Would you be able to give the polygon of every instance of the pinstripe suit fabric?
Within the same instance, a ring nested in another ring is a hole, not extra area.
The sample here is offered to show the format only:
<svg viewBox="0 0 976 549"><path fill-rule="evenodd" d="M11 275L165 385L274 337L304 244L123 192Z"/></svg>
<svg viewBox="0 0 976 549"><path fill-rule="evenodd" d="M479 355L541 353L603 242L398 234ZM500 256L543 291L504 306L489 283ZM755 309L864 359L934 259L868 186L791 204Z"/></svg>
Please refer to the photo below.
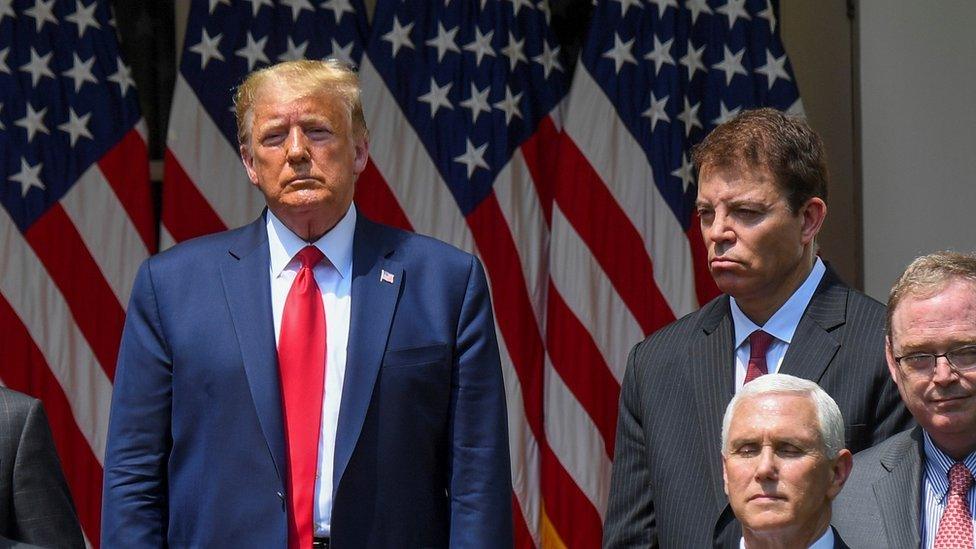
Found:
<svg viewBox="0 0 976 549"><path fill-rule="evenodd" d="M604 528L604 547L704 548L714 546L737 547L741 532L724 495L720 451L721 418L734 390L733 324L727 296L721 296L697 311L656 332L631 351L622 387L611 489ZM845 418L847 447L856 452L879 442L909 426L911 420L888 373L883 352L884 306L846 286L829 267L795 332L779 371L818 382L837 402Z"/></svg>
<svg viewBox="0 0 976 549"><path fill-rule="evenodd" d="M8 540L16 540L46 547L85 547L84 541L53 443L45 414L39 400L4 388L0 388L0 539L9 546Z"/></svg>

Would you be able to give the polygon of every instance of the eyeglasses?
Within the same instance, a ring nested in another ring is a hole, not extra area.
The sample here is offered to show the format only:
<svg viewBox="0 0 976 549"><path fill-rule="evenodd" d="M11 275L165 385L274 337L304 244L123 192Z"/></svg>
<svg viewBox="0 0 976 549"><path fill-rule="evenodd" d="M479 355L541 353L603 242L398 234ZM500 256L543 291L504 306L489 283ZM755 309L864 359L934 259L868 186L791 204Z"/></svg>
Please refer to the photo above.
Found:
<svg viewBox="0 0 976 549"><path fill-rule="evenodd" d="M938 358L945 357L953 369L960 373L976 369L976 344L956 348L941 354L925 353L915 353L894 358L907 372L918 375L931 375L935 368Z"/></svg>

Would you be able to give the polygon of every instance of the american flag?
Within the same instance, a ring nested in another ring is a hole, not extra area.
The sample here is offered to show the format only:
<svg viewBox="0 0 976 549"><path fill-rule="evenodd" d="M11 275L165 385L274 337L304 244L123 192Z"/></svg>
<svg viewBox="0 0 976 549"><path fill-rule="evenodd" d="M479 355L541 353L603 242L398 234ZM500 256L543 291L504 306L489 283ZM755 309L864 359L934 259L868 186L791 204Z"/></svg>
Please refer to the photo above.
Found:
<svg viewBox="0 0 976 549"><path fill-rule="evenodd" d="M156 229L149 178L145 131L130 73L120 57L109 1L1 0L0 5L0 335L0 380L4 385L40 398L47 412L61 461L88 542L98 546L103 454L116 357L129 293L138 265L156 249Z"/></svg>
<svg viewBox="0 0 976 549"><path fill-rule="evenodd" d="M282 61L333 57L358 65L366 38L366 13L361 0L279 0L252 0L248 2L229 0L193 0L186 30L185 46L176 80L164 165L161 242L164 247L200 235L238 227L254 220L264 206L264 197L249 182L239 157L232 97L235 89L251 70Z"/></svg>
<svg viewBox="0 0 976 549"><path fill-rule="evenodd" d="M708 273L694 204L697 192L689 151L711 129L747 107L770 106L795 112L802 110L792 71L777 32L775 10L768 0L652 0L618 0L597 3L565 108L565 125L561 138L551 230L549 316L547 320L547 349L554 372L546 375L547 385L558 376L581 411L571 415L555 406L546 408L547 432L574 486L564 483L544 495L548 517L563 541L573 546L599 547L614 447L618 397L629 348L652 331L696 309L718 293Z"/></svg>

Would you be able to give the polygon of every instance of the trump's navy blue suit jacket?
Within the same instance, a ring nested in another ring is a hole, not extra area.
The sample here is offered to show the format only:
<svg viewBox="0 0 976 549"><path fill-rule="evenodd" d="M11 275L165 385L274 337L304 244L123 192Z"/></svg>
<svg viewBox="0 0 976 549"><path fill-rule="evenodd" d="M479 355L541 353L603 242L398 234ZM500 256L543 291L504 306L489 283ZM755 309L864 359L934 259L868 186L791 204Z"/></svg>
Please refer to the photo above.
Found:
<svg viewBox="0 0 976 549"><path fill-rule="evenodd" d="M137 276L127 316L116 374L104 468L102 547L284 547L286 543L285 448L277 357L272 316L267 232L263 216L247 227L189 241L144 262ZM359 215L354 238L349 345L336 437L331 530L333 547L501 547L511 545L511 486L504 391L489 296L483 269L476 258L436 240L372 223Z"/></svg>

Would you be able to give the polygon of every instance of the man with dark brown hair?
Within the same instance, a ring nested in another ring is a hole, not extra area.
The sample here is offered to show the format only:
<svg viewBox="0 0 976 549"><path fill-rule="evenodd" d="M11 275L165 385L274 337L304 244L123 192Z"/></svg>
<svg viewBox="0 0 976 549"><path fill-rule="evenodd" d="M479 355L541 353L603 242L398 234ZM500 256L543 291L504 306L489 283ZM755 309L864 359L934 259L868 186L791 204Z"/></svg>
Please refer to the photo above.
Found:
<svg viewBox="0 0 976 549"><path fill-rule="evenodd" d="M827 172L821 140L805 122L769 108L745 112L714 130L696 147L693 157L698 173L697 209L712 276L725 294L650 336L631 351L622 387L613 475L604 531L605 547L643 546L684 547L737 546L741 534L724 492L718 444L723 410L742 385L765 373L785 373L817 382L836 400L847 422L845 445L854 452L868 447L903 429L910 420L886 371L883 346L884 306L848 287L817 257L815 239L826 216Z"/></svg>

